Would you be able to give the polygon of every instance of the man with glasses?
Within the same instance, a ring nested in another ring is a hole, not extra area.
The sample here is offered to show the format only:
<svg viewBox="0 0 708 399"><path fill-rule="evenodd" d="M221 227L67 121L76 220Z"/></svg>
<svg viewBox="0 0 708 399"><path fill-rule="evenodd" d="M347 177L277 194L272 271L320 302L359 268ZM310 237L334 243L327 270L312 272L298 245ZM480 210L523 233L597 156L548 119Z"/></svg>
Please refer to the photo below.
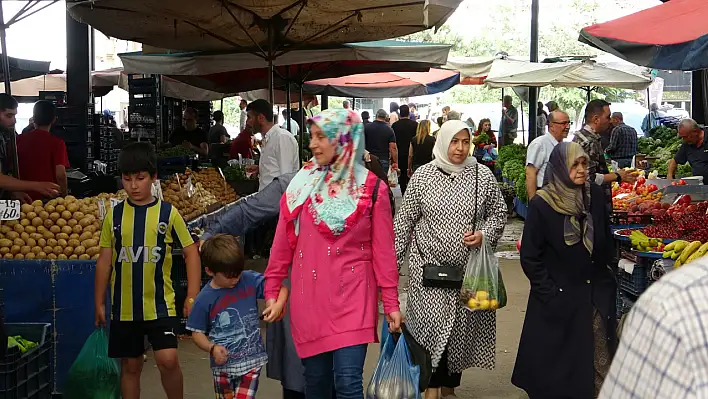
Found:
<svg viewBox="0 0 708 399"><path fill-rule="evenodd" d="M708 184L708 142L705 138L705 131L693 119L685 119L681 121L678 130L678 136L682 139L682 143L673 159L669 161L667 176L668 179L673 179L678 165L681 164L689 163L692 169L693 176L704 176L703 184Z"/></svg>
<svg viewBox="0 0 708 399"><path fill-rule="evenodd" d="M182 145L186 148L191 150L200 155L207 156L209 148L208 141L208 137L207 133L198 127L197 124L198 112L193 108L189 107L184 110L183 115L183 125L174 130L170 138L170 143L175 146Z"/></svg>
<svg viewBox="0 0 708 399"><path fill-rule="evenodd" d="M526 187L529 201L536 193L536 191L542 187L546 169L551 153L555 146L568 136L570 128L570 123L569 116L563 111L557 110L550 113L549 118L549 132L532 141L527 148L526 173Z"/></svg>

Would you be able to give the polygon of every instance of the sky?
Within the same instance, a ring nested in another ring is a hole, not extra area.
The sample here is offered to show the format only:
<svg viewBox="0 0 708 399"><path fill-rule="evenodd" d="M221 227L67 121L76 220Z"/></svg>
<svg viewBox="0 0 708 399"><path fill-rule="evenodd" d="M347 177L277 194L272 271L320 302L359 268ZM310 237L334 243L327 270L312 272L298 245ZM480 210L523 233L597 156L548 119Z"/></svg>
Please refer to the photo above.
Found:
<svg viewBox="0 0 708 399"><path fill-rule="evenodd" d="M66 63L66 15L64 2L61 1L36 14L11 26L7 33L8 54L15 57L38 60L51 61L51 69L65 69ZM473 27L477 25L476 21L486 21L486 23L494 23L494 6L505 3L512 7L523 6L531 0L465 0L451 18L448 23L452 29L466 36L474 35L476 31ZM659 0L617 0L622 4L622 8L612 7L602 7L598 22L614 19L659 4ZM541 0L540 25L548 24L568 17L567 5L572 0ZM5 20L9 19L21 8L26 1L3 1ZM106 46L108 42L102 34L97 33L97 54L101 53L101 47ZM602 3L612 2L612 0L587 0ZM528 23L528 21L519 21L519 23ZM118 48L118 52L126 50Z"/></svg>

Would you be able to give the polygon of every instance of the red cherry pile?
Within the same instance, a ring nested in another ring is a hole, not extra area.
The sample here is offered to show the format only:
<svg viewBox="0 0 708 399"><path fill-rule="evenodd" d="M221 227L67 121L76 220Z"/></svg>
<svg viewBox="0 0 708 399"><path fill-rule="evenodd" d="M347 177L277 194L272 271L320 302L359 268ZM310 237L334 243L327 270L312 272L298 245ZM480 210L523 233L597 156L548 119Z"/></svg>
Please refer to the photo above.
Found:
<svg viewBox="0 0 708 399"><path fill-rule="evenodd" d="M667 210L665 214L659 217L655 217L653 225L645 227L642 231L645 235L651 237L671 239L677 239L681 238L690 241L708 242L708 215L705 214L708 209L708 202L701 202L697 204L691 204L690 200L690 196L682 196L678 201Z"/></svg>

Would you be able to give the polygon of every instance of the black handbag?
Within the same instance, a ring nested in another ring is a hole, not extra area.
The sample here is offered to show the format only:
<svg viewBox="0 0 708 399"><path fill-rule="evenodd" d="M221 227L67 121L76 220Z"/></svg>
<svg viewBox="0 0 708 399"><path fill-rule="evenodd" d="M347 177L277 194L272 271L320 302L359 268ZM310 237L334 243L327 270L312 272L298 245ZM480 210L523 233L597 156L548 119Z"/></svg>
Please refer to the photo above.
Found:
<svg viewBox="0 0 708 399"><path fill-rule="evenodd" d="M465 272L464 268L442 264L426 263L423 267L423 279L422 284L424 287L453 289L460 290L462 286ZM477 164L475 183L475 210L474 215L477 216L477 196L479 185L479 164ZM421 258L423 253L417 241L416 245ZM476 231L476 226L473 226L473 231Z"/></svg>

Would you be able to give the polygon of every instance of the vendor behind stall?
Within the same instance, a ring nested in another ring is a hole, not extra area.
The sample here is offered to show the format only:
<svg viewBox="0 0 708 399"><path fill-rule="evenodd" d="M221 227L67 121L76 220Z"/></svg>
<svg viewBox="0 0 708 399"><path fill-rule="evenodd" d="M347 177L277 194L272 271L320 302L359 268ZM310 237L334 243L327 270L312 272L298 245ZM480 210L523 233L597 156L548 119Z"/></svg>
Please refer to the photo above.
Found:
<svg viewBox="0 0 708 399"><path fill-rule="evenodd" d="M704 185L708 183L708 144L705 139L705 132L693 119L685 119L681 121L678 130L678 134L683 142L673 159L669 161L667 176L668 180L673 179L678 164L684 164L688 162L692 168L693 176L703 176Z"/></svg>
<svg viewBox="0 0 708 399"><path fill-rule="evenodd" d="M68 182L66 170L69 166L66 144L61 138L53 136L49 131L56 120L56 108L51 102L42 100L35 103L33 110L34 124L36 128L17 137L17 148L20 176L22 180L37 181L52 181L59 185L61 195L68 195ZM40 200L47 197L42 193L33 191L28 193L33 200Z"/></svg>
<svg viewBox="0 0 708 399"><path fill-rule="evenodd" d="M183 125L174 130L169 140L172 145L182 145L186 148L205 156L208 154L208 137L206 132L205 132L197 126L197 122L198 112L193 108L189 107L184 110L183 115Z"/></svg>

